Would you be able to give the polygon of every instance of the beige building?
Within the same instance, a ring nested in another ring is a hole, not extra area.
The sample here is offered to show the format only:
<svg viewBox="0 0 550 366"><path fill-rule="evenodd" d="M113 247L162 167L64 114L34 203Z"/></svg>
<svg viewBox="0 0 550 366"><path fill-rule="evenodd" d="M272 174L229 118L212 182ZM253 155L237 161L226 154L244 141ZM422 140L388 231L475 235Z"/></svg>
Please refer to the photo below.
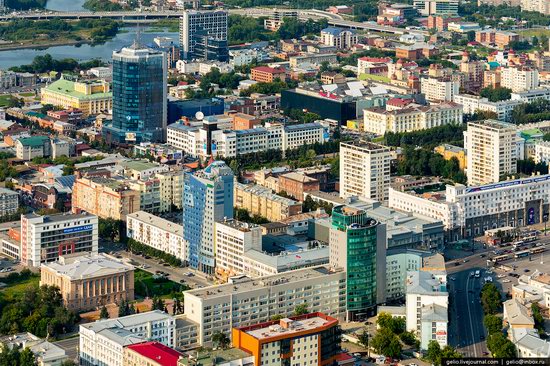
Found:
<svg viewBox="0 0 550 366"><path fill-rule="evenodd" d="M510 89L514 92L529 91L538 88L539 84L539 74L538 70L529 67L525 67L509 67L501 69L501 87L505 87Z"/></svg>
<svg viewBox="0 0 550 366"><path fill-rule="evenodd" d="M156 176L160 183L160 212L165 212L170 211L172 204L178 209L182 209L183 185L183 176L182 171L169 171L167 172L157 173Z"/></svg>
<svg viewBox="0 0 550 366"><path fill-rule="evenodd" d="M389 110L380 108L364 109L364 130L379 135L383 135L387 132L409 132L426 129L448 124L461 124L463 117L462 106L456 103L450 102L442 102L444 103L427 106L409 107L402 109Z"/></svg>
<svg viewBox="0 0 550 366"><path fill-rule="evenodd" d="M464 132L464 144L467 154L467 176L469 185L480 185L498 182L503 175L516 173L517 169L516 136L516 126L511 124L494 120L488 120L468 123L467 131Z"/></svg>
<svg viewBox="0 0 550 366"><path fill-rule="evenodd" d="M443 76L441 77L435 77L421 78L421 92L425 95L427 100L432 102L437 101L452 101L454 96L455 95L459 94L460 88L460 79L450 76Z"/></svg>
<svg viewBox="0 0 550 366"><path fill-rule="evenodd" d="M238 208L243 208L249 211L250 215L258 215L266 218L270 221L279 221L302 212L302 205L297 201L274 194L270 189L256 185L246 185L235 182L234 191L234 206Z"/></svg>
<svg viewBox="0 0 550 366"><path fill-rule="evenodd" d="M112 94L109 83L103 80L77 82L61 78L41 89L41 104L45 105L49 104L67 109L80 109L84 117L91 115L95 115L112 109Z"/></svg>
<svg viewBox="0 0 550 366"><path fill-rule="evenodd" d="M102 254L90 254L81 256L61 256L58 261L42 265L40 285L59 286L65 307L73 311L79 311L93 309L111 303L117 303L123 300L130 301L134 300L134 268L112 257Z"/></svg>
<svg viewBox="0 0 550 366"><path fill-rule="evenodd" d="M125 182L109 178L97 177L91 177L87 178L77 178L73 186L72 199L73 211L83 210L103 218L111 218L125 221L127 215L136 211L140 210L140 192L130 189Z"/></svg>
<svg viewBox="0 0 550 366"><path fill-rule="evenodd" d="M389 196L390 176L390 148L383 145L362 141L357 141L346 143L340 143L340 197L345 198L354 196L381 201L387 200Z"/></svg>

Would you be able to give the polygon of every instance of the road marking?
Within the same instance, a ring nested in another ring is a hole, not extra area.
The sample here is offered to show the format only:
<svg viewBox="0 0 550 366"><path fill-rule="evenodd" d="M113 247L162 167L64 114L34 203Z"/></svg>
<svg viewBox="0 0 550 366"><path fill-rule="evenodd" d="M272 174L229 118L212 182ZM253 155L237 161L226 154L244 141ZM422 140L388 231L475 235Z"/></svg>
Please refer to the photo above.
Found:
<svg viewBox="0 0 550 366"><path fill-rule="evenodd" d="M466 292L467 290L466 296L468 312L470 327L472 338L472 342L475 342L474 331L471 314L470 304L469 289L469 285L471 277L470 277L468 273L468 276L466 284ZM475 343L471 343L474 349L474 357L477 357L477 350L475 346Z"/></svg>

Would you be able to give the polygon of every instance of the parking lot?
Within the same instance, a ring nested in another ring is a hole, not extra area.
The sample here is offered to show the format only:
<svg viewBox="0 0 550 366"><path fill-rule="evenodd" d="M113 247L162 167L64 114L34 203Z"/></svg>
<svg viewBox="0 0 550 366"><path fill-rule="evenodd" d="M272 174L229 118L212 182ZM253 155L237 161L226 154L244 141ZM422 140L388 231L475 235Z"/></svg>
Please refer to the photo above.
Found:
<svg viewBox="0 0 550 366"><path fill-rule="evenodd" d="M496 273L495 279L500 284L503 293L511 293L512 286L518 283L518 278L522 275L530 275L537 271L539 272L550 273L550 252L546 252L530 256L525 258L508 260L494 267L495 275Z"/></svg>

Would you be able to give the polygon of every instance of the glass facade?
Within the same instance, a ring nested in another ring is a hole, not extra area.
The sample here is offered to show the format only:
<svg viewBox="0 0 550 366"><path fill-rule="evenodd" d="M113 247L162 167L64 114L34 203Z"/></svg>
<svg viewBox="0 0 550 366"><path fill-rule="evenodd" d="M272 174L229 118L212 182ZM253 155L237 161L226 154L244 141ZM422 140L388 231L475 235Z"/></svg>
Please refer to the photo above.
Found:
<svg viewBox="0 0 550 366"><path fill-rule="evenodd" d="M167 82L166 57L164 53L145 48L140 48L135 45L113 53L113 117L112 124L106 127L107 138L116 143L138 143L144 141L161 142L165 140L167 117L166 94Z"/></svg>
<svg viewBox="0 0 550 366"><path fill-rule="evenodd" d="M345 232L346 244L346 258L347 284L346 303L349 319L354 320L364 318L366 314L371 314L377 304L377 263L376 259L377 253L377 232L378 222L368 217L366 211L357 209L346 211L344 207L338 207L333 210L332 223L333 228L340 231Z"/></svg>

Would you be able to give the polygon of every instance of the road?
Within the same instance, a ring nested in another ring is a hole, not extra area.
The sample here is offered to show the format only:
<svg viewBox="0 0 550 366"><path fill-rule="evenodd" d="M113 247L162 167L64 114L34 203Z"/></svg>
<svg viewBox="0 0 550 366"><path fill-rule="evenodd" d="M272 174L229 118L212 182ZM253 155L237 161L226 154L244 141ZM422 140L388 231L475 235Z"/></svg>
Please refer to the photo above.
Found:
<svg viewBox="0 0 550 366"><path fill-rule="evenodd" d="M64 349L69 359L78 362L79 337L77 336L75 337L69 338L55 342L53 343L63 349Z"/></svg>

